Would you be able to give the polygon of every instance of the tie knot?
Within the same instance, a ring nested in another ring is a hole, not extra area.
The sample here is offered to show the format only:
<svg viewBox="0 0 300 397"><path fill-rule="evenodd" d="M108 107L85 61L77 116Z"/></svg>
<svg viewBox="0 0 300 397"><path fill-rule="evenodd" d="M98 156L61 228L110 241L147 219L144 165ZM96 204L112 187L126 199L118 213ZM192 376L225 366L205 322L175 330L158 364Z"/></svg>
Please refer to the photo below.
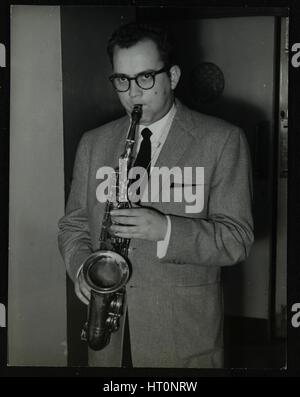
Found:
<svg viewBox="0 0 300 397"><path fill-rule="evenodd" d="M152 133L150 129L148 128L144 128L141 133L141 134L144 139L149 139L151 137Z"/></svg>

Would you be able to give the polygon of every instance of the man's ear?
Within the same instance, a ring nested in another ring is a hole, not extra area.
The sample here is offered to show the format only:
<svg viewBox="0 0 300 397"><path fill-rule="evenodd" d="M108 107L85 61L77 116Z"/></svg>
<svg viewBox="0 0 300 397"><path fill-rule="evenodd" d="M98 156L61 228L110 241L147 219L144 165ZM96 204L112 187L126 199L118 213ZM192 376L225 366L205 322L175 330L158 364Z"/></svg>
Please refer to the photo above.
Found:
<svg viewBox="0 0 300 397"><path fill-rule="evenodd" d="M173 65L170 69L169 71L171 83L171 87L173 91L176 87L180 79L181 74L181 70L179 66L177 65Z"/></svg>

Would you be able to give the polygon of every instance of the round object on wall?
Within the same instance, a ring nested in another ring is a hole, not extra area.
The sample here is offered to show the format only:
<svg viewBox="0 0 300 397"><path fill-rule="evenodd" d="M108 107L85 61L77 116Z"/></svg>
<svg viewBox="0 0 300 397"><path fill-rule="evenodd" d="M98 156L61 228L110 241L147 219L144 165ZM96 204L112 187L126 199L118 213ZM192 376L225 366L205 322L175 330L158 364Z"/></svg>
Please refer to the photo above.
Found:
<svg viewBox="0 0 300 397"><path fill-rule="evenodd" d="M193 98L196 103L205 103L214 101L222 95L224 89L225 83L224 77L223 73L219 67L213 63L209 62L202 62L194 67L191 73L190 81Z"/></svg>

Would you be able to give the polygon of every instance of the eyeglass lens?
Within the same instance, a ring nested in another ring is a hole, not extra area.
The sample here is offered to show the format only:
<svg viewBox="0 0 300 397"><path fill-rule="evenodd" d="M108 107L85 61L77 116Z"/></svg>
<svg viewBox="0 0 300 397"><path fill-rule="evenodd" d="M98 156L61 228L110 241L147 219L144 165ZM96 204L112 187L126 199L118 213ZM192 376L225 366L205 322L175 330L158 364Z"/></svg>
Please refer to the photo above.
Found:
<svg viewBox="0 0 300 397"><path fill-rule="evenodd" d="M149 89L153 87L154 83L155 76L151 74L147 73L139 75L138 75L134 78L129 78L125 76L119 76L113 77L112 81L115 88L120 91L126 91L128 90L130 86L131 80L135 80L138 86L143 89Z"/></svg>

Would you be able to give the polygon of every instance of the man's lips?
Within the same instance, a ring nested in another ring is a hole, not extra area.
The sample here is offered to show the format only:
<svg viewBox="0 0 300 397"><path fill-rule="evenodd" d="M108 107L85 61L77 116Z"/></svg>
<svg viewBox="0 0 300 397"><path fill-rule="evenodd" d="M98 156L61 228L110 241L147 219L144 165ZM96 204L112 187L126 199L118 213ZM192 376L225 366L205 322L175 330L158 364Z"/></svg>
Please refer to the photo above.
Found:
<svg viewBox="0 0 300 397"><path fill-rule="evenodd" d="M131 110L133 110L134 106L138 105L142 105L142 107L143 109L145 105L146 106L145 104L141 103L136 103L131 106Z"/></svg>
<svg viewBox="0 0 300 397"><path fill-rule="evenodd" d="M130 114L133 112L134 106L138 105L142 105L142 119L143 117L143 116L147 110L147 105L138 103L136 104L135 104L129 107L128 110L128 114L132 115Z"/></svg>

